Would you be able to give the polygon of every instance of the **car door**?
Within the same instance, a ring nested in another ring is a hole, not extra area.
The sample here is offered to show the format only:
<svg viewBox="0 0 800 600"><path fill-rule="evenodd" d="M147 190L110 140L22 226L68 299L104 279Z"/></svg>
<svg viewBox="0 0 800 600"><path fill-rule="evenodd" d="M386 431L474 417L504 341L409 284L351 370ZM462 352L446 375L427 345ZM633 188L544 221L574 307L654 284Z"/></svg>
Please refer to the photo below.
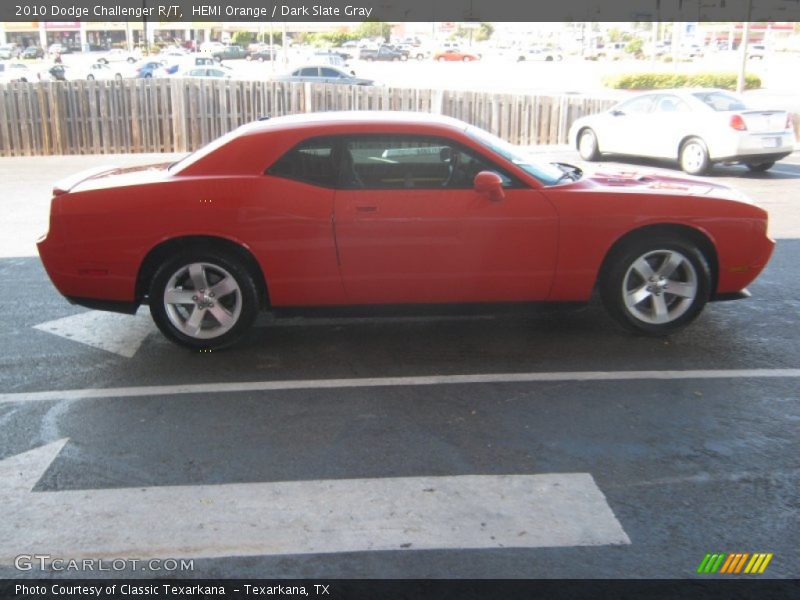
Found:
<svg viewBox="0 0 800 600"><path fill-rule="evenodd" d="M342 73L335 69L327 67L320 67L320 81L324 83L338 83L342 81L343 75Z"/></svg>
<svg viewBox="0 0 800 600"><path fill-rule="evenodd" d="M338 151L339 179L335 196L335 230L342 277L349 302L361 304L386 303L471 302L541 300L547 298L554 273L557 244L557 216L550 202L538 191L521 184L483 156L447 138L392 134L366 134L341 138ZM483 170L495 171L503 177L505 198L496 202L473 190L474 175Z"/></svg>
<svg viewBox="0 0 800 600"><path fill-rule="evenodd" d="M687 103L675 94L659 94L654 99L652 112L648 127L649 135L645 136L645 146L643 153L648 156L667 158L677 158L680 143L687 133L692 131L695 121L695 117Z"/></svg>
<svg viewBox="0 0 800 600"><path fill-rule="evenodd" d="M652 119L651 112L656 94L645 94L632 99L619 106L608 114L611 118L604 120L604 131L598 133L600 147L604 152L608 152L632 155L640 155L649 156L649 140L647 136L651 135Z"/></svg>

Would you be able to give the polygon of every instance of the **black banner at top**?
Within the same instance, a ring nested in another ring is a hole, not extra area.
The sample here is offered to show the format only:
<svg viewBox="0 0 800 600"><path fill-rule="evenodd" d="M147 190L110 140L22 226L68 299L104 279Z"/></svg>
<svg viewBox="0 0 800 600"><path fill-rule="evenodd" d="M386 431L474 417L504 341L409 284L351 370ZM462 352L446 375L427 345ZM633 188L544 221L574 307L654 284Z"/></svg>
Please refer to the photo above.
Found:
<svg viewBox="0 0 800 600"><path fill-rule="evenodd" d="M396 22L459 22L666 21L698 22L703 21L768 21L787 22L800 21L800 0L569 0L545 1L521 0L276 0L266 2L262 0L0 0L0 21L15 22L139 21L143 19L162 22L357 22L366 20Z"/></svg>

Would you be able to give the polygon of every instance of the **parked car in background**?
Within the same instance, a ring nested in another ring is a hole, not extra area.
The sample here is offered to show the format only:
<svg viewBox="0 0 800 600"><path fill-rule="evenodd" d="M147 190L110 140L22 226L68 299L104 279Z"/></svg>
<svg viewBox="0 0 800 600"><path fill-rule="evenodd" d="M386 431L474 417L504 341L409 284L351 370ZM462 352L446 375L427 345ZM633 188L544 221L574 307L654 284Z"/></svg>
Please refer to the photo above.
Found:
<svg viewBox="0 0 800 600"><path fill-rule="evenodd" d="M211 53L223 50L226 46L220 42L215 41L211 41L202 43L199 48L200 52L205 53Z"/></svg>
<svg viewBox="0 0 800 600"><path fill-rule="evenodd" d="M569 138L585 160L596 160L605 153L677 160L684 171L694 175L704 173L715 163L744 163L751 171L767 171L777 161L789 155L794 149L794 132L789 114L783 110L750 109L741 98L725 90L705 88L682 88L643 93L620 103L605 112L576 119L570 129Z"/></svg>
<svg viewBox="0 0 800 600"><path fill-rule="evenodd" d="M517 60L518 62L531 61L544 61L546 62L559 61L563 60L563 54L560 49L536 47L532 47L518 53Z"/></svg>
<svg viewBox="0 0 800 600"><path fill-rule="evenodd" d="M223 65L217 65L212 67L198 67L192 68L185 72L185 77L216 79L230 79L233 73L232 69L228 68Z"/></svg>
<svg viewBox="0 0 800 600"><path fill-rule="evenodd" d="M248 54L246 49L239 45L227 45L220 49L214 50L211 53L212 57L218 60L241 59L246 58Z"/></svg>
<svg viewBox="0 0 800 600"><path fill-rule="evenodd" d="M276 58L277 54L276 50L269 48L260 48L250 53L247 57L246 56L247 60L252 60L261 62L274 60Z"/></svg>
<svg viewBox="0 0 800 600"><path fill-rule="evenodd" d="M765 45L761 44L753 44L748 46L747 53L747 57L750 59L756 59L763 60L766 56L767 50Z"/></svg>
<svg viewBox="0 0 800 600"><path fill-rule="evenodd" d="M150 78L154 76L155 71L167 65L167 61L161 60L144 60L134 65L133 70L133 76L137 78Z"/></svg>
<svg viewBox="0 0 800 600"><path fill-rule="evenodd" d="M478 60L480 58L478 55L471 52L461 50L457 48L450 48L435 52L433 55L433 59L440 62L448 62L452 61L469 62Z"/></svg>
<svg viewBox="0 0 800 600"><path fill-rule="evenodd" d="M0 63L0 83L25 82L29 82L36 81L38 78L33 71L31 71L27 65L20 63L7 62L5 63Z"/></svg>
<svg viewBox="0 0 800 600"><path fill-rule="evenodd" d="M362 60L371 61L402 61L407 60L408 54L395 49L388 45L381 45L380 47L374 48L361 48L359 51L358 58Z"/></svg>
<svg viewBox="0 0 800 600"><path fill-rule="evenodd" d="M141 58L141 53L137 51L132 53L122 49L114 48L97 58L97 62L105 64L121 62L126 62L132 64Z"/></svg>
<svg viewBox="0 0 800 600"><path fill-rule="evenodd" d="M22 52L22 48L17 44L5 44L0 47L0 60L9 60L18 58Z"/></svg>
<svg viewBox="0 0 800 600"><path fill-rule="evenodd" d="M54 185L48 232L38 242L39 255L54 286L70 301L93 308L132 313L144 302L165 337L194 351L230 346L247 333L261 309L356 305L441 304L520 302L589 302L597 288L609 313L629 330L651 335L668 335L698 318L708 301L744 297L744 290L767 265L775 244L767 235L768 214L723 184L655 174L585 173L579 168L534 157L493 135L456 119L420 113L347 111L296 115L257 121L238 128L178 162L134 168L99 167L72 176Z"/></svg>
<svg viewBox="0 0 800 600"><path fill-rule="evenodd" d="M45 53L43 49L37 46L29 46L23 50L19 56L20 59L29 60L34 60L43 58Z"/></svg>
<svg viewBox="0 0 800 600"><path fill-rule="evenodd" d="M126 75L130 75L130 67L123 68L119 65L110 66L110 65L98 62L89 65L83 70L85 73L85 79L90 80L122 80Z"/></svg>
<svg viewBox="0 0 800 600"><path fill-rule="evenodd" d="M208 55L196 53L178 57L171 57L171 60L164 59L161 67L155 69L152 73L153 77L159 78L184 75L188 70L200 67L214 67L221 66L217 60Z"/></svg>
<svg viewBox="0 0 800 600"><path fill-rule="evenodd" d="M300 82L320 83L367 86L375 85L374 80L356 77L353 71L348 72L337 67L328 65L307 65L296 69L287 74L275 77L274 81L302 83Z"/></svg>

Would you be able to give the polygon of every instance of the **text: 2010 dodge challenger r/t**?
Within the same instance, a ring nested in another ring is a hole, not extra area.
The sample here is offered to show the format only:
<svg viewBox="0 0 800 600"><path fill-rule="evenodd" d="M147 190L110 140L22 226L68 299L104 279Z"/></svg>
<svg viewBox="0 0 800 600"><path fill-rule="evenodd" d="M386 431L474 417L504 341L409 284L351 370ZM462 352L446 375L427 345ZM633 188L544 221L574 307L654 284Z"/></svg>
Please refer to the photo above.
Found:
<svg viewBox="0 0 800 600"><path fill-rule="evenodd" d="M455 119L412 113L349 112L282 117L245 125L173 165L88 171L61 182L54 188L49 233L37 244L46 270L58 290L73 302L94 308L131 312L146 302L158 327L171 340L193 348L215 348L233 343L249 328L260 308L388 304L587 301L597 286L609 313L629 328L651 334L671 333L695 318L709 300L738 296L766 265L775 244L767 235L767 214L733 189L696 179L626 174L587 175L566 164L537 163L503 140Z"/></svg>

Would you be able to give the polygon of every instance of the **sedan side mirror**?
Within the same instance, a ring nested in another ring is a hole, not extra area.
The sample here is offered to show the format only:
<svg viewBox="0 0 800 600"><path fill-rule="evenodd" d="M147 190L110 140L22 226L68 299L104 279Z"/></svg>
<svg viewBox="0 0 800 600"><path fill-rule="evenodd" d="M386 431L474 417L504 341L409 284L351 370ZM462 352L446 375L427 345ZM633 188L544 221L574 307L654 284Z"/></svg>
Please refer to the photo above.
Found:
<svg viewBox="0 0 800 600"><path fill-rule="evenodd" d="M505 196L503 189L503 182L501 178L497 173L489 171L481 171L474 177L474 189L479 194L488 196L489 200L493 202L497 202L503 200Z"/></svg>

